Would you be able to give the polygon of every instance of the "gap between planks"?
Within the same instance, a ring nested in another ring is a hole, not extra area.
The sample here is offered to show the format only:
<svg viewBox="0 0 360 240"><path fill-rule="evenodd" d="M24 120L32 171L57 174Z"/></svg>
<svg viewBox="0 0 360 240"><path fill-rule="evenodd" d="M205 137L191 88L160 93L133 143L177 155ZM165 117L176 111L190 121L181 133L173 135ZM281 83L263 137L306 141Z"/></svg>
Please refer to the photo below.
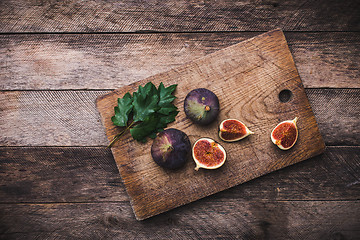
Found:
<svg viewBox="0 0 360 240"><path fill-rule="evenodd" d="M179 208L190 205L196 202L205 201L209 204L213 203L229 202L229 200L245 202L250 203L282 203L303 202L351 202L355 203L360 202L360 198L355 200L353 199L302 199L280 200L244 200L236 198L232 199L227 198L223 200L219 200L213 195L205 198L200 199L191 203L177 207ZM84 204L86 205L91 204L95 205L100 204L104 204L121 203L126 205L130 205L129 201L124 200L122 201L95 201L73 202L0 202L0 206L3 205L27 205L31 206L54 205L71 205L78 204L80 205Z"/></svg>
<svg viewBox="0 0 360 240"><path fill-rule="evenodd" d="M0 36L3 35L103 35L107 34L112 35L110 34L117 35L135 35L158 34L209 34L216 33L214 34L229 33L242 33L247 34L245 33L261 34L267 32L266 30L262 31L258 31L254 30L254 31L249 30L241 31L226 31L228 30L220 31L165 31L143 30L131 32L109 32L105 31L101 32L0 32ZM297 31L285 30L282 32L287 33L359 33L360 31L350 30L349 31L343 30L331 30L317 31L311 30L307 31L305 30Z"/></svg>

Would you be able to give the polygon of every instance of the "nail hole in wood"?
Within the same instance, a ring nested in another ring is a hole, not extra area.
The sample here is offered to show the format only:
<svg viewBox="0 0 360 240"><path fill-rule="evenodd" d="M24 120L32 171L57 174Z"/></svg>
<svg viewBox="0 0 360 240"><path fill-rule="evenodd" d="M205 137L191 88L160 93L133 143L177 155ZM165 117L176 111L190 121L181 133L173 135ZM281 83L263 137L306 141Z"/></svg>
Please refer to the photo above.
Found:
<svg viewBox="0 0 360 240"><path fill-rule="evenodd" d="M284 90L282 90L279 94L279 100L284 103L287 102L289 102L292 98L293 94L290 90L286 89Z"/></svg>

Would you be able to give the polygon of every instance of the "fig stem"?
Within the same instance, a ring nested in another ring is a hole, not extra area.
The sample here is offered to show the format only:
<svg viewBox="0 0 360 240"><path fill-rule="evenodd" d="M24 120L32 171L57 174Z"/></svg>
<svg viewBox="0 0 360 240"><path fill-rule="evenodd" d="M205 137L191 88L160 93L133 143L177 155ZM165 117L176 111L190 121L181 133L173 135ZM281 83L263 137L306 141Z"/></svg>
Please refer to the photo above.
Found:
<svg viewBox="0 0 360 240"><path fill-rule="evenodd" d="M125 129L116 135L115 135L113 139L107 147L107 148L111 148L116 141L129 129L134 125L134 122L131 122Z"/></svg>
<svg viewBox="0 0 360 240"><path fill-rule="evenodd" d="M251 135L251 134L255 134L255 133L249 130L248 129L248 134Z"/></svg>

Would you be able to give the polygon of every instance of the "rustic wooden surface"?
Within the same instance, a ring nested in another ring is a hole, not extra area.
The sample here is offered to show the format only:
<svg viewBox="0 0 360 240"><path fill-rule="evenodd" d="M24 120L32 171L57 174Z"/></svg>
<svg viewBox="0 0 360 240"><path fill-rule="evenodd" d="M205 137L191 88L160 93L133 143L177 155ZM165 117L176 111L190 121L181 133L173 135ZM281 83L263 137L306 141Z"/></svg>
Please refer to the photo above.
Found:
<svg viewBox="0 0 360 240"><path fill-rule="evenodd" d="M0 43L3 47L0 51L0 61L5 68L1 68L0 81L0 88L6 90L30 90L105 89L114 89L145 78L171 69L187 62L201 57L260 34L262 32L201 32L199 33L167 33L145 34L18 34L0 35ZM360 88L360 71L358 62L360 62L360 37L358 33L350 32L285 32L286 39L305 87L310 88ZM98 67L93 68L93 62L97 62ZM148 63L151 58L151 64Z"/></svg>
<svg viewBox="0 0 360 240"><path fill-rule="evenodd" d="M166 86L177 84L174 103L180 111L175 122L168 126L185 132L189 137L191 144L201 137L208 137L217 141L226 149L227 159L223 167L212 171L204 170L194 171L195 165L190 156L187 163L183 169L178 171L166 171L154 163L150 155L151 141L141 144L133 140L130 134L124 135L121 142L116 144L111 148L113 154L131 201L137 219L142 220L231 187L320 154L324 151L325 146L296 68L285 38L281 30L273 30L203 57L171 70L145 79L139 82L112 91L97 98L97 105L110 142L120 130L112 123L111 119L118 98L151 81L157 86L162 82ZM186 94L193 89L203 87L212 90L219 98L221 110L217 120L205 128L196 125L186 118L183 108ZM299 138L295 146L289 151L282 151L273 145L269 140L269 135L274 127L281 121L295 118L298 117ZM218 127L221 121L231 118L241 119L255 134L235 143L225 143L218 138ZM288 102L280 102L279 93L285 89L291 91L292 96Z"/></svg>
<svg viewBox="0 0 360 240"><path fill-rule="evenodd" d="M0 1L0 133L0 239L62 239L77 238L156 239L160 238L187 239L214 238L239 239L359 239L360 162L359 131L360 97L359 44L360 40L359 1L353 1L218 1L213 3L202 1L99 1ZM108 91L170 69L261 33L278 27L283 29L327 148L324 154L138 223L134 218L125 189L110 151L105 148L107 141L95 107L95 98Z"/></svg>

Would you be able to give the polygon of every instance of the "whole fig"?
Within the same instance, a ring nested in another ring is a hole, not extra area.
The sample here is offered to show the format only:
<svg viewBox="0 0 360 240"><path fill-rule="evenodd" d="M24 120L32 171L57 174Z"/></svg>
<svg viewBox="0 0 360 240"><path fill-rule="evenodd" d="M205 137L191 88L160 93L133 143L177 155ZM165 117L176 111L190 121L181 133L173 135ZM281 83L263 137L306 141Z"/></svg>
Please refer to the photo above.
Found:
<svg viewBox="0 0 360 240"><path fill-rule="evenodd" d="M207 125L214 121L217 117L219 113L219 101L216 95L211 91L207 89L203 88L195 89L188 93L184 101L184 109L186 116L190 119L195 123L202 125Z"/></svg>
<svg viewBox="0 0 360 240"><path fill-rule="evenodd" d="M151 149L151 154L154 161L160 166L169 169L174 169L182 167L186 162L191 151L191 144L187 135L183 132L177 129L169 128L158 134L153 143Z"/></svg>

